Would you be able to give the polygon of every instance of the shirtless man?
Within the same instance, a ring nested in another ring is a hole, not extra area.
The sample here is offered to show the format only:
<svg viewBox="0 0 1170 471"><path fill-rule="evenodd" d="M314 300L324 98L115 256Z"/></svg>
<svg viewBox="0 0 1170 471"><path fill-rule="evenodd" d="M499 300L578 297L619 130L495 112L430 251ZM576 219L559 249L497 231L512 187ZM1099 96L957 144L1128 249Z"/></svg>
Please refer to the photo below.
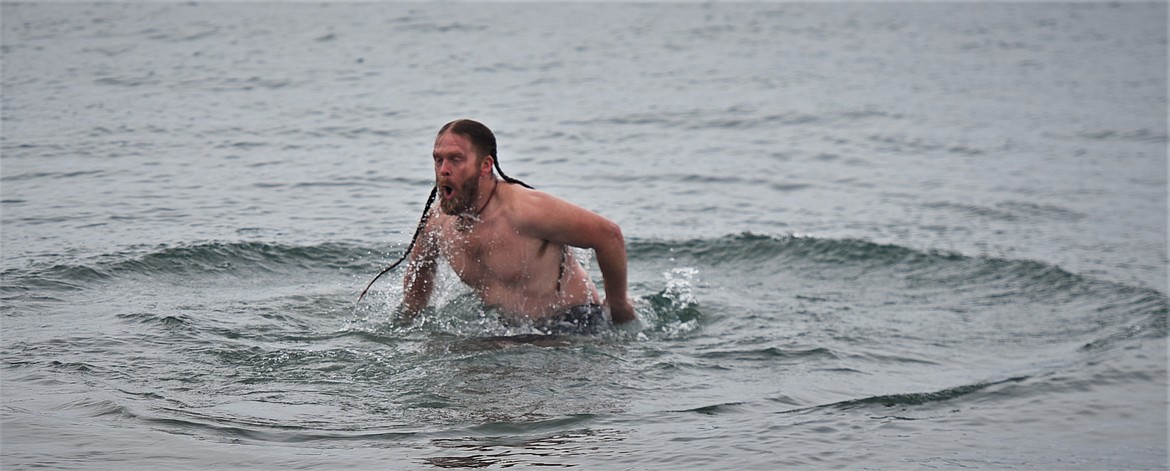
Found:
<svg viewBox="0 0 1170 471"><path fill-rule="evenodd" d="M495 137L486 126L471 120L456 120L442 127L437 136L433 152L436 185L441 211L427 218L410 255L404 283L404 299L400 311L407 322L427 305L434 286L437 257L443 256L463 282L470 286L485 305L498 309L510 320L526 320L552 331L593 331L604 319L603 308L607 308L614 323L624 323L636 319L627 290L627 259L621 227L592 212L493 172L496 156ZM603 304L586 270L576 262L569 246L593 249L603 278L607 298Z"/></svg>

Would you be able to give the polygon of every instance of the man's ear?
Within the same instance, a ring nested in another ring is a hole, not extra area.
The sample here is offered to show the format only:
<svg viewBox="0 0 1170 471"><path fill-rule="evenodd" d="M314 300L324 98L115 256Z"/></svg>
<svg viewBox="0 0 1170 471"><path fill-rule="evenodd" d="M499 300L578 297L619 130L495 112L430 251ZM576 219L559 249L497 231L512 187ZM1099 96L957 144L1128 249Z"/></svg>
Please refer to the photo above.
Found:
<svg viewBox="0 0 1170 471"><path fill-rule="evenodd" d="M491 175L495 159L494 156L489 155L484 157L481 164L481 176L489 176Z"/></svg>

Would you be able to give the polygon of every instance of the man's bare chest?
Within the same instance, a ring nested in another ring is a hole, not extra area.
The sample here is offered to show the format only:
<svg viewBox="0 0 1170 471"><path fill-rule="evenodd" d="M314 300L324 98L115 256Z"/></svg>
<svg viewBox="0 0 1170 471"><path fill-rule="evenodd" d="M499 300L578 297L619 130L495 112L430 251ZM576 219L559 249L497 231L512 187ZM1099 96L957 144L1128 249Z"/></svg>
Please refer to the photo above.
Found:
<svg viewBox="0 0 1170 471"><path fill-rule="evenodd" d="M439 246L443 256L464 282L472 286L499 283L509 284L518 283L556 267L557 262L548 258L550 245L547 241L531 238L497 224L481 224L466 230L461 230L453 223L444 225Z"/></svg>

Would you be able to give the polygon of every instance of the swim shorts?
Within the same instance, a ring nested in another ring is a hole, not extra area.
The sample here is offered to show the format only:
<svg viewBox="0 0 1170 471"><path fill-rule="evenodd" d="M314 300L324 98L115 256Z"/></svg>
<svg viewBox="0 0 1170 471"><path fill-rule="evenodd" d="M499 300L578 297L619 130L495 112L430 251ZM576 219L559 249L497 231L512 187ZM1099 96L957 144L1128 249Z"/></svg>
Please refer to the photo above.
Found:
<svg viewBox="0 0 1170 471"><path fill-rule="evenodd" d="M568 308L557 314L536 322L535 327L550 334L592 334L597 332L599 328L607 323L604 312L603 306L599 304L589 303Z"/></svg>

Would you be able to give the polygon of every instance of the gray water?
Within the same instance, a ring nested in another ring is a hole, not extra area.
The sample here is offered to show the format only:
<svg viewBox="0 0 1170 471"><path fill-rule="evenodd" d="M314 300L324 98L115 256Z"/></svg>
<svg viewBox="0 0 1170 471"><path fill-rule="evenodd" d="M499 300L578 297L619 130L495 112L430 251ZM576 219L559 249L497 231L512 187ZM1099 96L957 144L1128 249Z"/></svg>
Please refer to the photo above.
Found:
<svg viewBox="0 0 1170 471"><path fill-rule="evenodd" d="M1167 465L1167 9L1165 3L481 4L146 4L30 4L0 3L2 94L0 464L4 469L380 469L577 467L584 469L1164 469ZM437 127L460 116L478 119L496 130L506 173L618 221L626 233L638 323L593 336L549 338L500 323L447 271L432 310L415 326L396 325L391 314L401 296L397 275L377 284L370 302L353 303L362 285L403 250L431 184L430 147Z"/></svg>

